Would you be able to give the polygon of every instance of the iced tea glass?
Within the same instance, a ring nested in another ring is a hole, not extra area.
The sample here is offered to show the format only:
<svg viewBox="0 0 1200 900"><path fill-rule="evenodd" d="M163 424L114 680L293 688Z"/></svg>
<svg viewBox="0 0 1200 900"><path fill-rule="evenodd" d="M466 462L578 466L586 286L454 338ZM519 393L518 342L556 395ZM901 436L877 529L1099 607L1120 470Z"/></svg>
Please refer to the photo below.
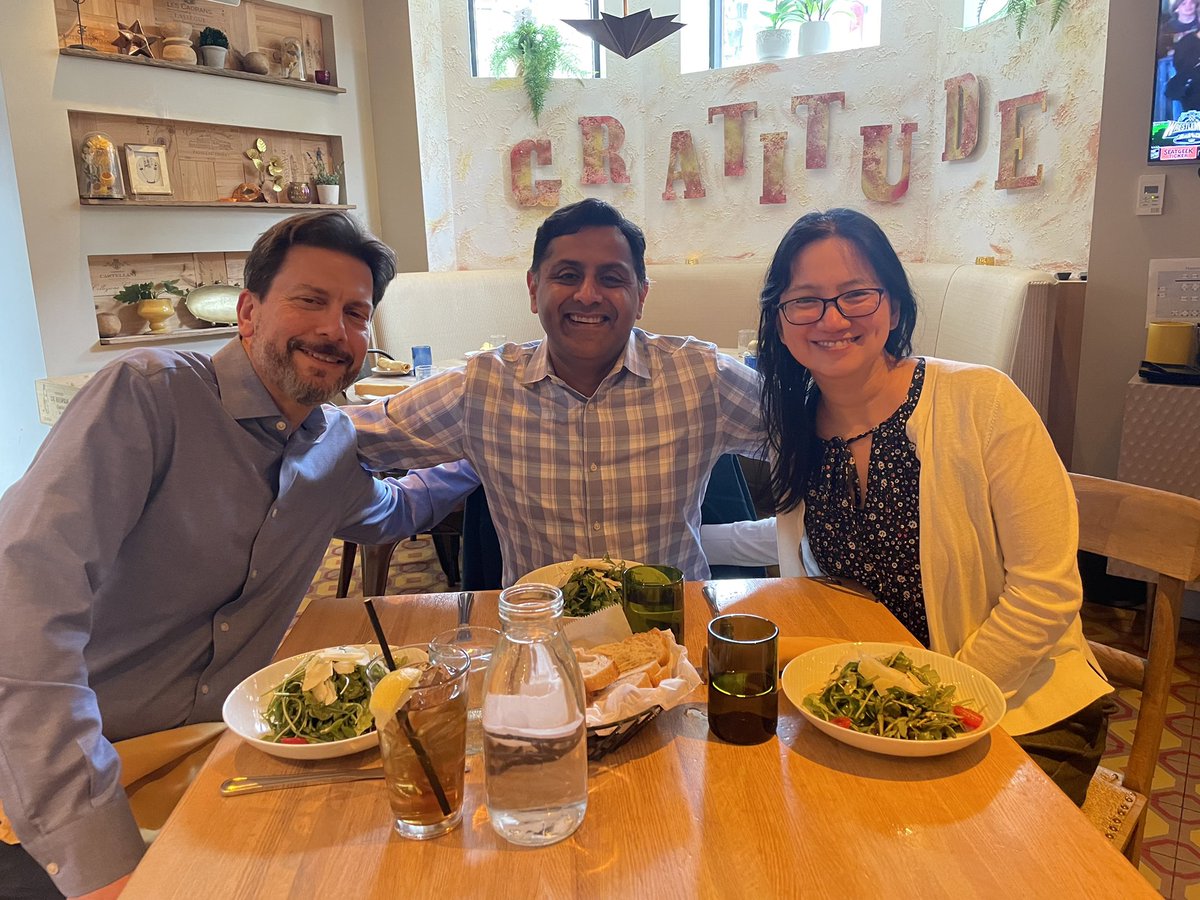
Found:
<svg viewBox="0 0 1200 900"><path fill-rule="evenodd" d="M461 821L464 787L468 689L467 680L470 669L470 657L466 651L456 646L432 646L398 649L401 654L407 649L428 650L430 666L413 686L407 700L388 721L376 722L387 791L397 833L406 838L420 840L432 838L453 830ZM386 673L387 668L379 657L368 667L373 684Z"/></svg>
<svg viewBox="0 0 1200 900"><path fill-rule="evenodd" d="M474 755L482 752L483 740L481 721L485 674L491 661L493 651L500 637L499 630L491 627L466 625L447 630L435 636L432 643L436 645L456 646L466 651L470 659L470 671L468 680L467 755Z"/></svg>

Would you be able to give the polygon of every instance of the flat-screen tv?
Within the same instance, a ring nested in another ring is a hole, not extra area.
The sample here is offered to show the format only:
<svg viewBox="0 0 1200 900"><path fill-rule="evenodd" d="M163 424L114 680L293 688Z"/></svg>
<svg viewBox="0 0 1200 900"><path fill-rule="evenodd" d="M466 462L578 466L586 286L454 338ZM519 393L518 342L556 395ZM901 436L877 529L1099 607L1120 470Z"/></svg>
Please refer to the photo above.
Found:
<svg viewBox="0 0 1200 900"><path fill-rule="evenodd" d="M1159 0L1157 42L1152 119L1148 155L1149 163L1196 162L1200 157L1200 0Z"/></svg>

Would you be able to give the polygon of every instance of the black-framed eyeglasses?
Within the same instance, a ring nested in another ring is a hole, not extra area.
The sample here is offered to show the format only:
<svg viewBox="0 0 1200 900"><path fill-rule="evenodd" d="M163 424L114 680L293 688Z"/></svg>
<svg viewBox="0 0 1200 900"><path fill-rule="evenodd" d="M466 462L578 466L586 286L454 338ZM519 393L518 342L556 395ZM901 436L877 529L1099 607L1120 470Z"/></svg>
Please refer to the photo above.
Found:
<svg viewBox="0 0 1200 900"><path fill-rule="evenodd" d="M880 307L885 288L861 288L841 293L833 298L802 297L779 303L778 308L787 322L794 325L814 324L822 319L829 305L834 304L842 316L848 318L859 318L871 315Z"/></svg>

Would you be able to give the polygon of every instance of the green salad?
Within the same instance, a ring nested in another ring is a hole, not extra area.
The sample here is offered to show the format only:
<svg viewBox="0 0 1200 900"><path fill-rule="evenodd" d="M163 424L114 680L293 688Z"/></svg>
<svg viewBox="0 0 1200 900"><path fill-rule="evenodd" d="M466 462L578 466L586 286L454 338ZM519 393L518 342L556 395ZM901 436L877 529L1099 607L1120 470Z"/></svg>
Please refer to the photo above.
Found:
<svg viewBox="0 0 1200 900"><path fill-rule="evenodd" d="M910 740L943 740L977 729L983 723L983 717L968 706L970 700L955 701L956 686L942 683L936 671L930 666L917 666L901 650L892 655L878 658L867 656L843 663L822 690L808 695L803 700L804 707L818 718L855 731L879 736Z"/></svg>
<svg viewBox="0 0 1200 900"><path fill-rule="evenodd" d="M374 722L369 706L371 687L367 679L368 652L359 648L341 647L320 651L305 658L268 694L269 702L262 715L271 730L263 739L271 742L296 744L321 743L352 738L373 730Z"/></svg>
<svg viewBox="0 0 1200 900"><path fill-rule="evenodd" d="M621 603L623 596L622 584L625 568L622 563L615 562L606 554L601 565L581 566L573 570L561 589L564 603L563 615L576 617L585 616L611 605Z"/></svg>

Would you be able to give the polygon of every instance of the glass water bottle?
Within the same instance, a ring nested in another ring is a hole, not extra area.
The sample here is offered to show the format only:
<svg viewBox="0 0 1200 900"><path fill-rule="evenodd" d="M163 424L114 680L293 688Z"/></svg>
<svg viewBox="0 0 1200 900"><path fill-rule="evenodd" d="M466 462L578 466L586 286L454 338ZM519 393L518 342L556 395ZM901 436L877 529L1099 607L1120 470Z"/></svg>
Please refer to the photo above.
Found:
<svg viewBox="0 0 1200 900"><path fill-rule="evenodd" d="M487 810L494 830L507 840L518 845L539 846L555 843L571 835L583 821L587 804L587 757L584 686L578 663L558 625L564 603L559 589L542 583L513 586L501 593L498 606L503 630L486 677L483 711L485 782Z"/></svg>

